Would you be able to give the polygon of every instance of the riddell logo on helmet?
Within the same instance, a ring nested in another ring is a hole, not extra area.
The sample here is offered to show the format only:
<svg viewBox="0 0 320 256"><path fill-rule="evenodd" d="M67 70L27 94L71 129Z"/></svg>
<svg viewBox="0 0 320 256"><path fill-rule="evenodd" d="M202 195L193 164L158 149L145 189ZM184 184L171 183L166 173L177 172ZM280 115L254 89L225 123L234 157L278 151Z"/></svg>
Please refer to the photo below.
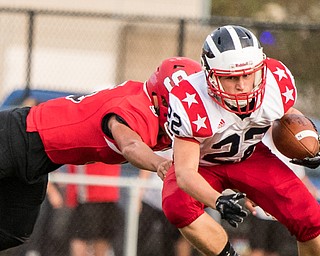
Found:
<svg viewBox="0 0 320 256"><path fill-rule="evenodd" d="M237 63L232 65L233 67L231 68L237 68L247 66L251 66L252 65L252 61L246 61L248 62L241 63Z"/></svg>

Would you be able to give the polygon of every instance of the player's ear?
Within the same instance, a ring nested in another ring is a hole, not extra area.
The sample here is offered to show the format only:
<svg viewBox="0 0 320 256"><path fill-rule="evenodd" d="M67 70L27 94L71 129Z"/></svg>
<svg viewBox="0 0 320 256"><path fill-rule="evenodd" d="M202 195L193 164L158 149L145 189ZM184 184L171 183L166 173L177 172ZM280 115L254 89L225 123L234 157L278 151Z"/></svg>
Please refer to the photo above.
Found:
<svg viewBox="0 0 320 256"><path fill-rule="evenodd" d="M159 108L159 106L158 99L156 94L153 94L152 97L155 108Z"/></svg>

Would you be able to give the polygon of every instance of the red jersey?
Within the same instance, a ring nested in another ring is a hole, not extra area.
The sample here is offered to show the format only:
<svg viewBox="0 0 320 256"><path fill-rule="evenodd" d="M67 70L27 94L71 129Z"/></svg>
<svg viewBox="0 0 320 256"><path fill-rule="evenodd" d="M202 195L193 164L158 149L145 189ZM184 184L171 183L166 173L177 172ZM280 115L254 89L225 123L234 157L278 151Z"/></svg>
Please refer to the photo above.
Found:
<svg viewBox="0 0 320 256"><path fill-rule="evenodd" d="M128 81L116 87L95 92L91 94L80 96L72 95L47 101L31 108L30 112L27 117L27 132L38 132L43 142L46 153L53 162L59 164L70 164L79 165L95 161L110 164L119 164L127 161L121 154L114 140L106 136L102 129L102 121L105 116L112 113L116 114L123 118L130 128L139 134L144 142L152 148L156 146L159 127L158 118L144 84L140 82Z"/></svg>

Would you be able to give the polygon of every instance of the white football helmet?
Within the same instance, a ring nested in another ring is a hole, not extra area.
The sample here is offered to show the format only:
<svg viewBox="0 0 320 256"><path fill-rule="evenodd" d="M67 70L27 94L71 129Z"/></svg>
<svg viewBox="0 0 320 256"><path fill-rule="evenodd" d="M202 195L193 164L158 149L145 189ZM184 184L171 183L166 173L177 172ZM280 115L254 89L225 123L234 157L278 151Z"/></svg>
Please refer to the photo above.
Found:
<svg viewBox="0 0 320 256"><path fill-rule="evenodd" d="M265 56L259 42L253 33L247 29L240 26L229 25L218 28L208 35L203 46L201 59L202 65L206 73L208 88L208 92L215 102L227 110L237 114L248 114L254 111L261 106L265 90L265 79L266 73ZM220 82L220 77L225 76L239 76L246 75L255 73L254 89L248 93L233 94L225 92Z"/></svg>

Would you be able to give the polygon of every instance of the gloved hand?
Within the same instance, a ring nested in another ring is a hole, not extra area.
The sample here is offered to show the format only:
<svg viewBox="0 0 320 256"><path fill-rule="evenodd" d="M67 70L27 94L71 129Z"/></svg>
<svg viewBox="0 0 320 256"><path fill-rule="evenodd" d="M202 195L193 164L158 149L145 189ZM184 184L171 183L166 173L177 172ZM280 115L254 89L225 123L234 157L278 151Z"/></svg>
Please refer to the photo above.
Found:
<svg viewBox="0 0 320 256"><path fill-rule="evenodd" d="M318 168L320 165L320 153L319 151L315 157L307 157L303 159L294 159L290 160L291 163L307 167L307 168L314 169ZM306 116L312 124L315 130L318 131L316 126L314 122L308 117ZM318 135L318 138L320 144L320 135Z"/></svg>
<svg viewBox="0 0 320 256"><path fill-rule="evenodd" d="M216 204L216 209L220 212L221 216L221 218L227 220L230 225L234 227L238 227L238 223L242 223L243 222L243 218L247 216L247 212L243 210L241 205L239 204L239 200L245 197L246 196L244 193L238 192L237 193L233 193L228 195L222 195L217 199Z"/></svg>
<svg viewBox="0 0 320 256"><path fill-rule="evenodd" d="M319 153L314 157L307 157L303 159L294 159L290 160L291 163L304 166L313 169L315 169L320 166L320 153Z"/></svg>

